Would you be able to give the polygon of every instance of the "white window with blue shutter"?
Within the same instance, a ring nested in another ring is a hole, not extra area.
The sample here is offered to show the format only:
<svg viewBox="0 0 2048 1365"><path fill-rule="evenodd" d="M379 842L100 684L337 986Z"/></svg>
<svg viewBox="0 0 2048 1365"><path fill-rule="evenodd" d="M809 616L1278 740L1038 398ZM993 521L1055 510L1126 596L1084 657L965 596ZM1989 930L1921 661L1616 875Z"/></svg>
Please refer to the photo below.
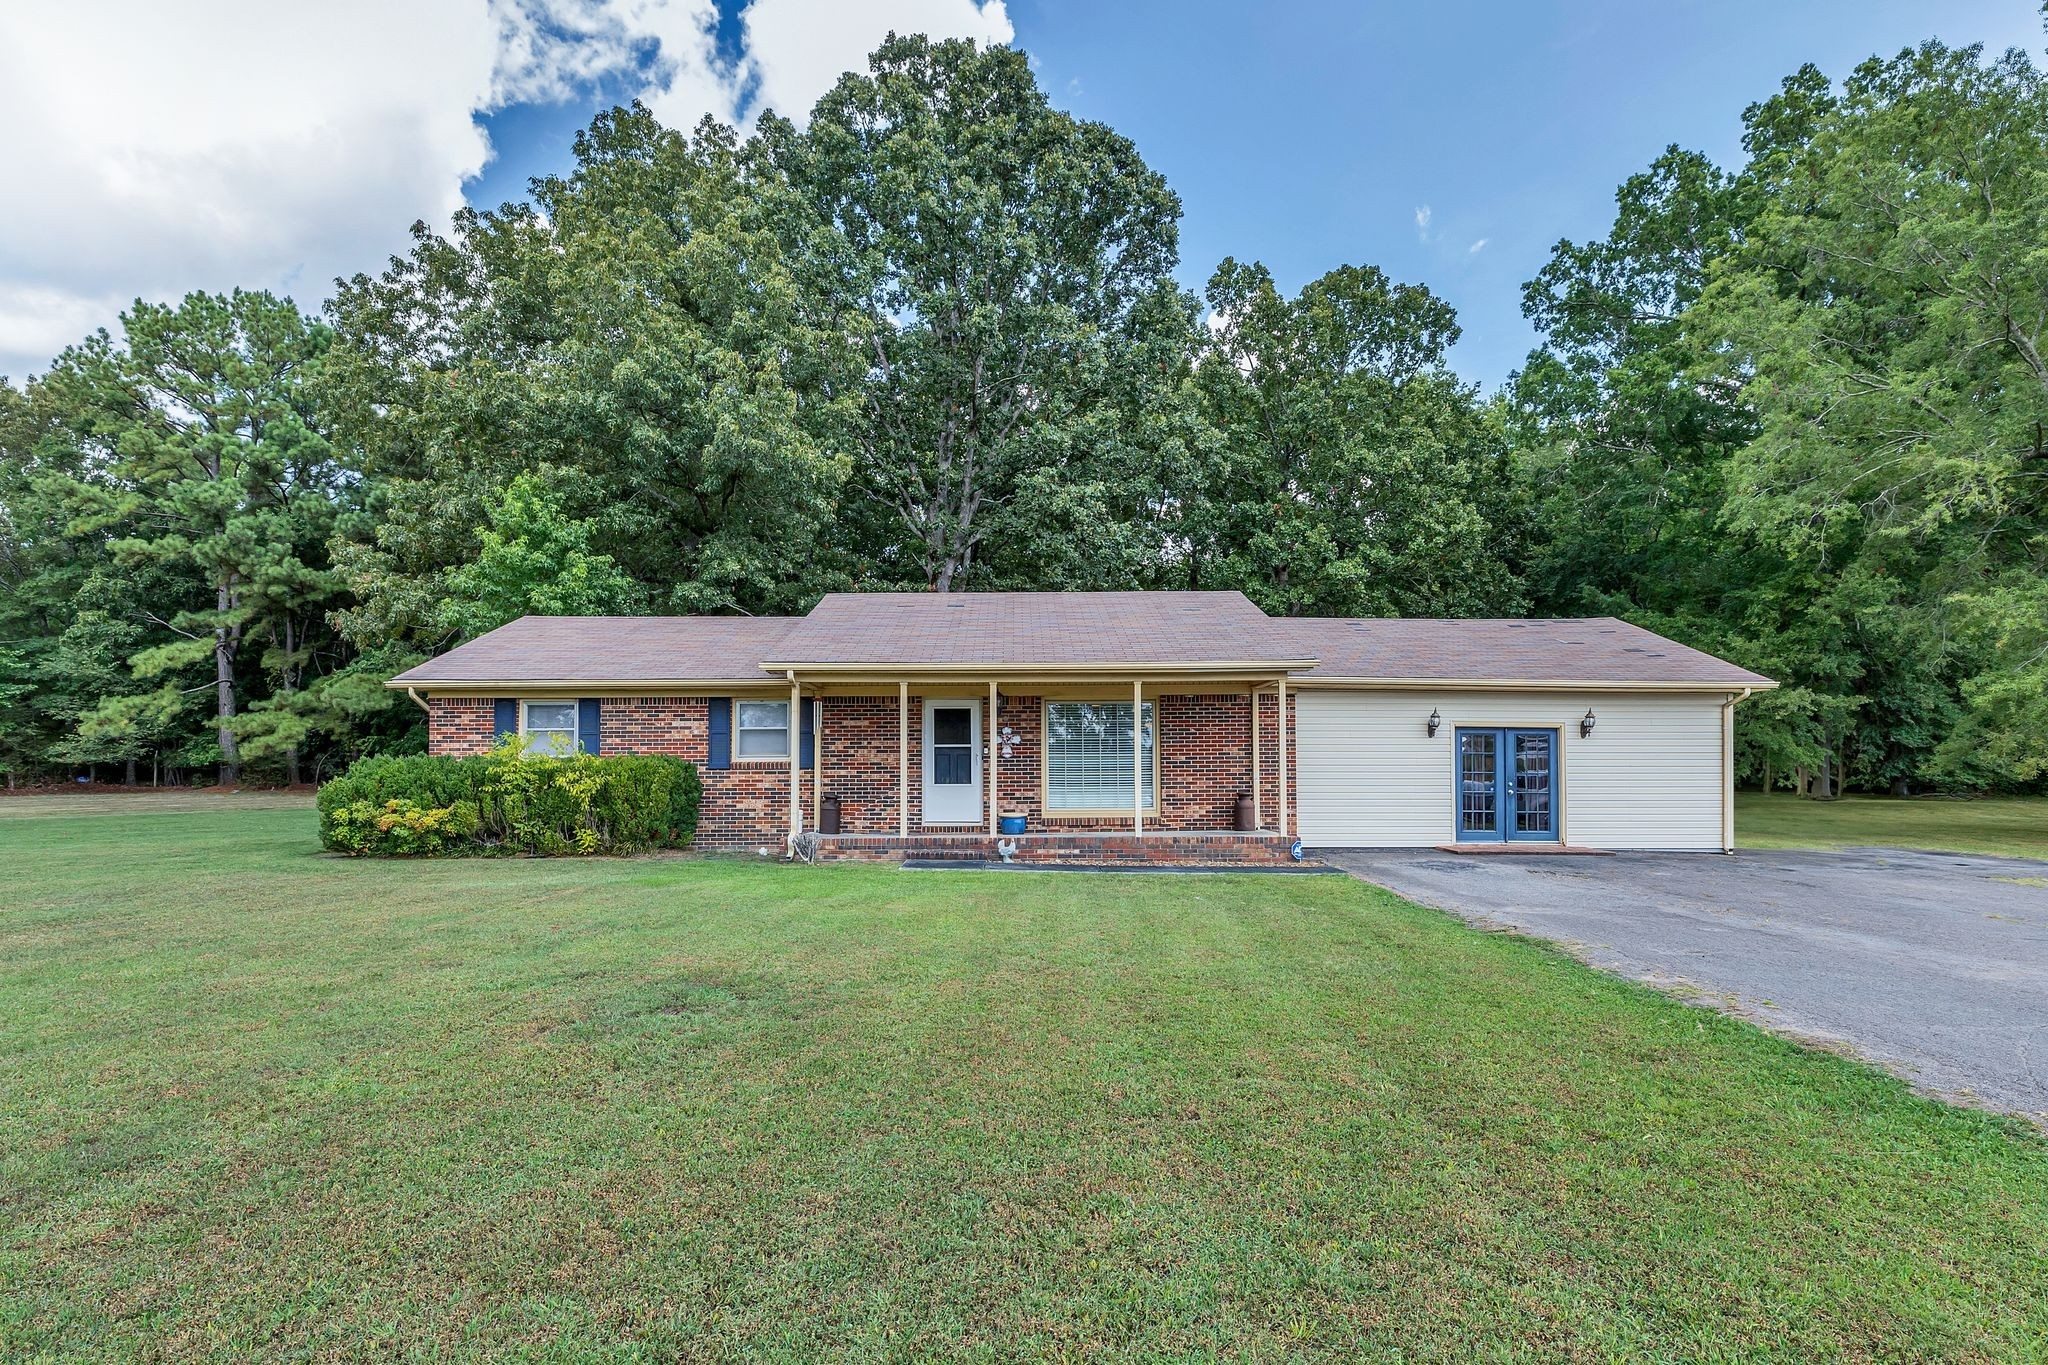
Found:
<svg viewBox="0 0 2048 1365"><path fill-rule="evenodd" d="M736 701L735 754L739 759L788 759L790 752L790 704L787 700L765 701L743 700Z"/></svg>
<svg viewBox="0 0 2048 1365"><path fill-rule="evenodd" d="M574 756L578 751L578 703L573 700L526 700L522 706L521 729L523 751L528 754L559 757Z"/></svg>
<svg viewBox="0 0 2048 1365"><path fill-rule="evenodd" d="M601 752L601 703L598 698L502 700L496 704L496 729L499 740L516 731L520 738L522 753L563 758L581 753L595 755Z"/></svg>

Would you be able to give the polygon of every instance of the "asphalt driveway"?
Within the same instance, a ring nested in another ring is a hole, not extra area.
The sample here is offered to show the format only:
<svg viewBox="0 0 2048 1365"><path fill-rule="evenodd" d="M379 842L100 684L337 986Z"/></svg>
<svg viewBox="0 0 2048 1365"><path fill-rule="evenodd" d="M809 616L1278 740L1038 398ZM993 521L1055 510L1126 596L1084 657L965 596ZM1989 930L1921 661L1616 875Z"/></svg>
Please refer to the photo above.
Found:
<svg viewBox="0 0 2048 1365"><path fill-rule="evenodd" d="M1845 1048L1902 1075L1924 1091L2023 1115L2048 1125L2048 863L1890 849L1700 854L1619 854L1609 857L1455 855L1426 850L1317 850L1317 856L1405 897L1489 927L1503 927L1554 941L1593 965L1696 998L1801 1039Z"/></svg>

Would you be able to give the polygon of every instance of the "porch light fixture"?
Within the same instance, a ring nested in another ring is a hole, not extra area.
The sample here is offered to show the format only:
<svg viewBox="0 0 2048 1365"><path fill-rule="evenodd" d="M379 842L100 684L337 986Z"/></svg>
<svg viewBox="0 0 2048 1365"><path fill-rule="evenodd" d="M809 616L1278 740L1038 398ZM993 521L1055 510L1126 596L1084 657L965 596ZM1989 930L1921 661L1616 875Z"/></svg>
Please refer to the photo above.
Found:
<svg viewBox="0 0 2048 1365"><path fill-rule="evenodd" d="M1427 734L1429 738L1435 738L1441 726L1442 722L1439 711L1434 707L1426 722Z"/></svg>
<svg viewBox="0 0 2048 1365"><path fill-rule="evenodd" d="M1594 712L1590 708L1581 720L1579 726L1582 738L1590 737L1595 728L1596 720Z"/></svg>

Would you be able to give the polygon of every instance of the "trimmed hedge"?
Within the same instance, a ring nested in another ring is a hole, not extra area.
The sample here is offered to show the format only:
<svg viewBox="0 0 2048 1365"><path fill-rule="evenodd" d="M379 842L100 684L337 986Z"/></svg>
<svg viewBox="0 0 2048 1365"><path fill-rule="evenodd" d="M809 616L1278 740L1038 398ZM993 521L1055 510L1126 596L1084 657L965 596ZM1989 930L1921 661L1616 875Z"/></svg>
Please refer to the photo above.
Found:
<svg viewBox="0 0 2048 1365"><path fill-rule="evenodd" d="M356 855L600 854L687 846L694 835L702 793L696 765L682 759L642 755L553 757L522 755L515 738L486 755L462 758L419 756L364 758L319 789L321 841L330 850Z"/></svg>

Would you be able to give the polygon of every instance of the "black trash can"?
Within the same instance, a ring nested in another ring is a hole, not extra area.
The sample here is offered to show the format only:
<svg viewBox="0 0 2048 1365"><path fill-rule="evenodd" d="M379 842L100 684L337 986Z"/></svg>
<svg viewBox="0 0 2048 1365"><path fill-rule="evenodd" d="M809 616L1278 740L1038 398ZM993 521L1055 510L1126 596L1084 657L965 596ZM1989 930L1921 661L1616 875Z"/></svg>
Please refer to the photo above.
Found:
<svg viewBox="0 0 2048 1365"><path fill-rule="evenodd" d="M820 834L835 835L840 833L841 810L839 798L835 795L826 795L821 799L820 814Z"/></svg>

